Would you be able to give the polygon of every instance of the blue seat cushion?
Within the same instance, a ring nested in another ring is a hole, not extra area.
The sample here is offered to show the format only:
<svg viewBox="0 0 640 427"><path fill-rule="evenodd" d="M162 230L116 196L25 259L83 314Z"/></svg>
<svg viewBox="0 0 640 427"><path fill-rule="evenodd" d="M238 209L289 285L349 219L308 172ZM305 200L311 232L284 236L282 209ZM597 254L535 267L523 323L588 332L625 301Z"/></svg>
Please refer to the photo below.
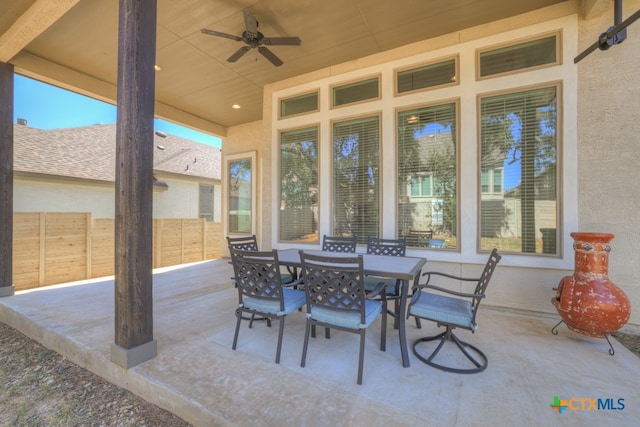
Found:
<svg viewBox="0 0 640 427"><path fill-rule="evenodd" d="M386 286L385 285L385 290L387 295L396 295L396 279L390 278L385 278L373 276L364 276L364 282L365 290L368 292L372 291L380 282L384 282Z"/></svg>
<svg viewBox="0 0 640 427"><path fill-rule="evenodd" d="M409 308L409 314L415 316L444 324L449 324L469 329L475 331L476 326L473 322L473 317L471 301L427 292L418 292L413 295Z"/></svg>
<svg viewBox="0 0 640 427"><path fill-rule="evenodd" d="M365 322L361 323L360 311L351 311L335 310L319 306L313 306L310 313L307 314L307 317L322 323L354 329L363 329L368 327L382 311L382 302L373 300L365 300Z"/></svg>
<svg viewBox="0 0 640 427"><path fill-rule="evenodd" d="M304 291L291 289L282 289L284 301L284 310L280 311L280 300L276 298L272 299L265 299L250 297L243 298L243 306L246 308L264 313L273 314L280 316L288 314L302 307L306 302L306 297Z"/></svg>

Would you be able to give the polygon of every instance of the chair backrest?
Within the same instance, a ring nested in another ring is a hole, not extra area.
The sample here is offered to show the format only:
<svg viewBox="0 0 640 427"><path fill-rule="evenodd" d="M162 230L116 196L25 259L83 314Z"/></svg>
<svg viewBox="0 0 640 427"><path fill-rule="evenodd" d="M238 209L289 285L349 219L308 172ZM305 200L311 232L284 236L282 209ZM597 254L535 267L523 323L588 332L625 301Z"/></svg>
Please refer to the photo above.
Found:
<svg viewBox="0 0 640 427"><path fill-rule="evenodd" d="M367 246L367 254L381 255L398 256L404 257L406 253L406 249L407 243L405 238L399 239L384 239L373 237L368 237Z"/></svg>
<svg viewBox="0 0 640 427"><path fill-rule="evenodd" d="M366 293L364 285L363 259L362 255L350 257L334 257L308 254L300 250L302 269L301 276L305 285L306 301L308 309L312 312L314 307L339 311L359 312L361 317L361 323L365 323L366 314L365 309L365 299Z"/></svg>
<svg viewBox="0 0 640 427"><path fill-rule="evenodd" d="M231 237L227 236L228 245L229 249L237 249L247 251L258 251L257 239L255 235L250 236L240 237Z"/></svg>
<svg viewBox="0 0 640 427"><path fill-rule="evenodd" d="M323 241L322 250L325 251L347 253L355 253L357 244L357 237L354 236L350 237L335 236L331 236L323 235Z"/></svg>
<svg viewBox="0 0 640 427"><path fill-rule="evenodd" d="M249 297L266 300L280 300L280 304L281 310L284 310L284 299L282 296L282 281L281 277L277 251L275 250L267 252L249 251L231 248L230 250L235 276L235 280L239 294L239 302L242 303L243 297Z"/></svg>
<svg viewBox="0 0 640 427"><path fill-rule="evenodd" d="M501 256L498 252L496 248L494 248L491 253L483 271L479 279L474 292L478 297L473 299L472 305L474 313L474 322L475 320L475 312L482 299L481 295L485 295L486 290L493 273L497 265L501 259Z"/></svg>

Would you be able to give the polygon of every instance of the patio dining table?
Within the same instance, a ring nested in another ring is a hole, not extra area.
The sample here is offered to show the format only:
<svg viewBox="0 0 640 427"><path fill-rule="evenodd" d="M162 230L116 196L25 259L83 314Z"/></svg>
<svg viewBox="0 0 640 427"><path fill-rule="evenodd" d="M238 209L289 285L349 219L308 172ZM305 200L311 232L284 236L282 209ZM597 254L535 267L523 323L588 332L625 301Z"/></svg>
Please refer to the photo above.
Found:
<svg viewBox="0 0 640 427"><path fill-rule="evenodd" d="M362 255L364 273L368 275L380 277L398 279L402 282L398 321L400 347L403 367L409 367L410 363L408 354L405 325L406 323L406 311L409 288L409 281L413 280L417 282L423 266L427 259L414 257L403 257L379 255L329 252L316 250L305 250L306 253L336 257L347 257L357 255ZM301 267L301 263L299 249L287 249L283 250L278 250L278 258L281 265L293 267Z"/></svg>

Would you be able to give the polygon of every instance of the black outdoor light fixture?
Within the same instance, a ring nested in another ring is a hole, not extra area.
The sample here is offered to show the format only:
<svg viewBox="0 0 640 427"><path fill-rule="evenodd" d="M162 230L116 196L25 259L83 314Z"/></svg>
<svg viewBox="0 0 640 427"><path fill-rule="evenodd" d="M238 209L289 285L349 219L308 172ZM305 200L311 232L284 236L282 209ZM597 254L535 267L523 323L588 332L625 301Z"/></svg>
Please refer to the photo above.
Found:
<svg viewBox="0 0 640 427"><path fill-rule="evenodd" d="M600 34L598 40L577 56L574 59L574 63L577 63L592 52L597 48L601 50L607 50L612 46L622 42L627 38L626 28L631 24L640 18L640 10L637 11L624 21L622 21L622 0L615 0L614 17L614 26L610 27L606 32Z"/></svg>

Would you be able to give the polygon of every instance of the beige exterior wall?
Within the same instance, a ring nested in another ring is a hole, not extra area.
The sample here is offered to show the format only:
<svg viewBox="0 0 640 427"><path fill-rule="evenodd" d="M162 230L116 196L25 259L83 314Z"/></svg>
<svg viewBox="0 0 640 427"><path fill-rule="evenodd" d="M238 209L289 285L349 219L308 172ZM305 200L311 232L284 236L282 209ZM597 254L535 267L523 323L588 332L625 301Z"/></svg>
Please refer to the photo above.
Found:
<svg viewBox="0 0 640 427"><path fill-rule="evenodd" d="M199 214L199 182L195 181L186 181L164 176L156 173L155 175L158 180L166 183L168 186L168 190L154 190L153 201L153 212L154 218L198 218ZM205 183L210 185L214 185L214 222L221 222L221 184Z"/></svg>
<svg viewBox="0 0 640 427"><path fill-rule="evenodd" d="M17 177L14 181L14 212L90 212L93 218L113 218L115 207L113 183L89 183L76 180L40 179ZM166 182L169 187L166 191L154 189L153 196L153 212L154 218L198 218L199 185L198 181L188 181L171 178L156 174L159 180ZM216 183L214 188L215 196L214 205L215 215L214 220L220 223L222 210L221 197L221 185Z"/></svg>
<svg viewBox="0 0 640 427"><path fill-rule="evenodd" d="M427 268L461 274L477 271L486 260L486 254L477 252L477 141L476 116L477 94L552 82L562 82L561 177L561 257L505 255L491 285L487 304L551 314L557 314L550 302L559 279L573 271L573 252L570 232L581 230L607 231L617 234L611 257L611 278L623 288L636 307L640 302L640 273L634 259L640 251L638 202L640 190L638 179L640 120L640 82L637 72L639 68L640 22L630 27L628 41L605 52L595 52L577 66L572 59L613 23L613 6L590 8L587 21L576 14L576 2L571 1L528 14L465 30L266 86L264 96L264 121L230 129L223 144L223 155L257 149L259 171L258 234L262 247L288 247L277 242L278 158L279 131L315 123L320 125L320 197L320 234L329 233L330 179L330 149L330 121L375 111L382 112L382 162L383 200L395 200L394 164L395 160L395 109L445 99L460 99L461 107L460 213L461 217L461 243L459 251L412 250L408 255L428 257ZM562 29L562 65L496 79L475 82L474 67L475 49ZM393 70L404 66L450 55L460 54L461 86L399 97L393 97ZM382 100L334 110L327 109L330 85L375 74L382 75ZM278 98L307 92L320 89L321 112L280 120L276 118ZM383 237L395 237L395 203L384 203L383 208ZM626 1L624 17L640 8L640 0ZM640 313L633 312L630 324L640 325Z"/></svg>
<svg viewBox="0 0 640 427"><path fill-rule="evenodd" d="M254 173L256 180L256 188L258 199L254 205L254 214L257 219L255 232L260 248L271 248L271 199L270 194L272 186L271 178L271 140L265 137L265 129L262 120L242 125L229 128L222 144L223 150L222 178L223 194L222 199L223 213L229 212L226 207L228 202L228 160L227 156L231 156L246 153L256 153L256 165L254 165ZM224 235L228 235L227 218L223 216L224 230ZM226 241L222 241L222 252L228 256Z"/></svg>
<svg viewBox="0 0 640 427"><path fill-rule="evenodd" d="M64 181L22 178L16 176L14 180L14 212L90 212L94 218L113 218L115 209L113 184L82 184L76 181Z"/></svg>
<svg viewBox="0 0 640 427"><path fill-rule="evenodd" d="M640 201L640 20L627 28L627 38L624 42L605 51L597 50L577 64L579 74L578 89L579 104L578 109L578 170L579 176L578 189L579 231L593 231L614 233L616 237L612 242L609 263L610 278L624 290L631 300L632 312L630 323L640 325ZM614 2L610 0L602 13L580 22L579 47L585 48L595 42L597 36L612 25ZM640 0L624 0L623 19L640 9Z"/></svg>

